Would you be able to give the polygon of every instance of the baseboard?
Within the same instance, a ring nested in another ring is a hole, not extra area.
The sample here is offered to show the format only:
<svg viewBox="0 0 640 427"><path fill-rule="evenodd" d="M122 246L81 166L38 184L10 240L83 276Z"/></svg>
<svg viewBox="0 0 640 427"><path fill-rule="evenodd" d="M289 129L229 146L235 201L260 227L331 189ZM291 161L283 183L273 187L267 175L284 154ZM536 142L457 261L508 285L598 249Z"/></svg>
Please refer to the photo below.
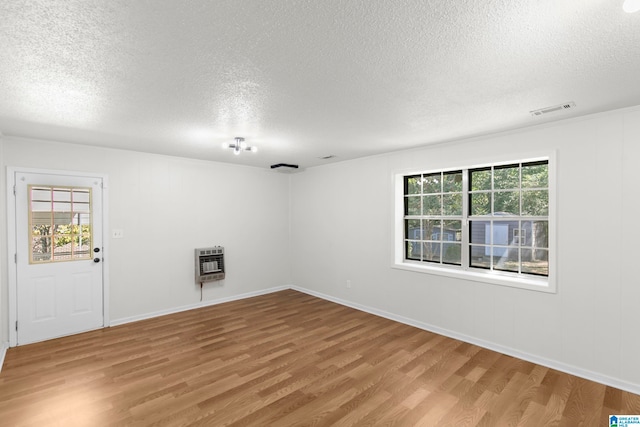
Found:
<svg viewBox="0 0 640 427"><path fill-rule="evenodd" d="M0 344L0 371L1 373L7 351L9 347L9 343L8 342L4 342Z"/></svg>
<svg viewBox="0 0 640 427"><path fill-rule="evenodd" d="M211 300L204 301L193 304L147 313L140 315L117 319L111 321L109 326L115 326L147 319L205 307L224 303L253 297L272 293L288 289L291 289L291 286L280 286L242 294Z"/></svg>
<svg viewBox="0 0 640 427"><path fill-rule="evenodd" d="M551 359L549 359L484 340L438 327L433 325L360 304L338 298L318 292L292 285L291 289L352 308L428 331L482 347L494 351L566 373L592 381L640 395L640 385L597 373Z"/></svg>

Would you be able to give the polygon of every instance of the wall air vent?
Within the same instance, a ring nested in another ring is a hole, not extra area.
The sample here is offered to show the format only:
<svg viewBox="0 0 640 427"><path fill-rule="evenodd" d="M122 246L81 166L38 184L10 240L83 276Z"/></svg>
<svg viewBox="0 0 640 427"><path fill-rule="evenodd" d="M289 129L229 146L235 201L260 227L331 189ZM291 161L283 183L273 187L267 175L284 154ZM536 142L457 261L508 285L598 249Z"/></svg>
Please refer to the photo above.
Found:
<svg viewBox="0 0 640 427"><path fill-rule="evenodd" d="M200 283L225 279L224 252L224 248L220 246L214 246L216 247L202 248L195 249L195 279L196 283Z"/></svg>
<svg viewBox="0 0 640 427"><path fill-rule="evenodd" d="M529 112L533 116L540 116L567 110L570 109L574 109L576 106L574 102L568 102L559 105L553 106L531 111Z"/></svg>

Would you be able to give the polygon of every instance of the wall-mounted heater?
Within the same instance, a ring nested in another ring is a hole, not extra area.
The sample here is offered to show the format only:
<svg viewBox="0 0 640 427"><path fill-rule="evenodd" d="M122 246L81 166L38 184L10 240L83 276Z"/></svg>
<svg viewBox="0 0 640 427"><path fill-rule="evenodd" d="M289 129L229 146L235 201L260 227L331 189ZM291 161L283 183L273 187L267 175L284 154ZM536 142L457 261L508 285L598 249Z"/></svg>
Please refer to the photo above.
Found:
<svg viewBox="0 0 640 427"><path fill-rule="evenodd" d="M212 281L221 280L225 278L224 258L224 248L220 246L195 249L195 279L196 283L200 283Z"/></svg>

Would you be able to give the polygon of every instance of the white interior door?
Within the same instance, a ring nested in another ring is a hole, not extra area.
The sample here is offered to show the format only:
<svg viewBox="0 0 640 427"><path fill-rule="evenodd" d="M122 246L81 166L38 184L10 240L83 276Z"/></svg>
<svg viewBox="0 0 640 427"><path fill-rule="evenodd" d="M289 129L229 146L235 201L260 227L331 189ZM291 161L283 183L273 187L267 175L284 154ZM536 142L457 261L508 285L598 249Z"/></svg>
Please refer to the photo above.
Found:
<svg viewBox="0 0 640 427"><path fill-rule="evenodd" d="M63 336L104 327L103 303L102 178L16 172L15 178L16 212L16 318L17 344L24 344Z"/></svg>

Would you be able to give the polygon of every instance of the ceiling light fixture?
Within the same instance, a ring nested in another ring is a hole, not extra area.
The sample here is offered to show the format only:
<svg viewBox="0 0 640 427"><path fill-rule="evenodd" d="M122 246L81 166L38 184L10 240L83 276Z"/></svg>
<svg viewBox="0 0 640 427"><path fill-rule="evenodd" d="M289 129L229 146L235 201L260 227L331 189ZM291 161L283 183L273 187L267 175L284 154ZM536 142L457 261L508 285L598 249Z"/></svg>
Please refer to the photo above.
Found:
<svg viewBox="0 0 640 427"><path fill-rule="evenodd" d="M628 13L632 13L636 12L640 10L640 0L625 0L624 4L623 5L623 10Z"/></svg>
<svg viewBox="0 0 640 427"><path fill-rule="evenodd" d="M227 143L223 144L223 148L227 148L232 149L235 155L239 155L243 151L257 152L257 146L248 146L245 141L245 138L241 137L234 137L234 143Z"/></svg>

